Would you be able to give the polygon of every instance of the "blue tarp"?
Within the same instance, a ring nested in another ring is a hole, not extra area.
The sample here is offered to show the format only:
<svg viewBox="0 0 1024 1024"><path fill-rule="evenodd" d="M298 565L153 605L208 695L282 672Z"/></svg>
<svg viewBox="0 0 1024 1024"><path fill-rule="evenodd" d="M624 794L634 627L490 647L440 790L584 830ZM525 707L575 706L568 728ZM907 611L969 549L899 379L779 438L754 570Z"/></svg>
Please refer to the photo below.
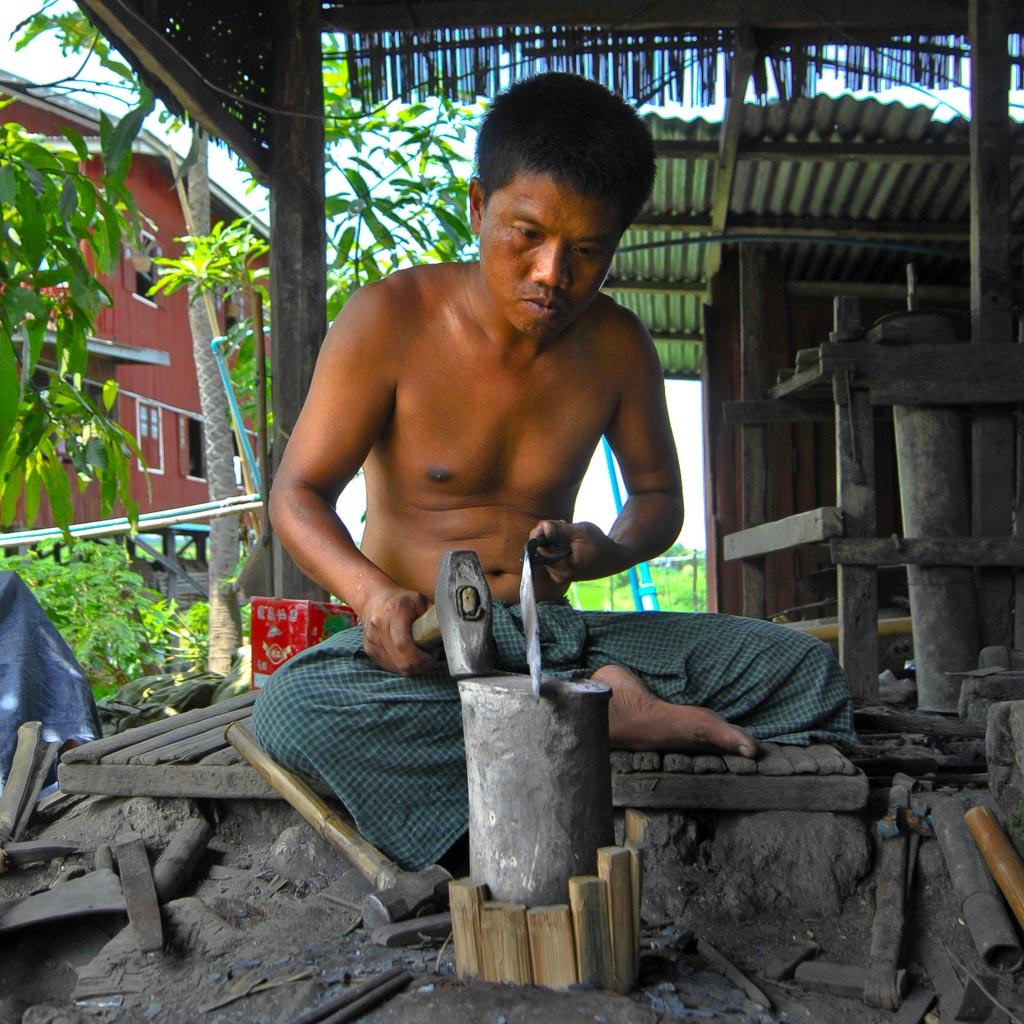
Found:
<svg viewBox="0 0 1024 1024"><path fill-rule="evenodd" d="M70 648L48 618L23 580L14 571L2 571L0 575L0 789L9 772L17 742L17 730L24 721L42 722L41 739L46 742L74 740L84 742L101 737L102 732L91 688ZM55 766L46 784L56 781Z"/></svg>

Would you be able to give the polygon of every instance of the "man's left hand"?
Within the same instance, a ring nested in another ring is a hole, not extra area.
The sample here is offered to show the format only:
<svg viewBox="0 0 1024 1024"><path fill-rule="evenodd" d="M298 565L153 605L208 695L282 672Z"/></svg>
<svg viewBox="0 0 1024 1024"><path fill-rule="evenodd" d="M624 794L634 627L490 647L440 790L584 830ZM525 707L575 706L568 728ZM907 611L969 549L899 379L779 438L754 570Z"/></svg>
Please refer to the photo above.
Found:
<svg viewBox="0 0 1024 1024"><path fill-rule="evenodd" d="M621 547L594 524L588 522L572 523L562 520L543 520L531 530L530 539L543 538L544 542L536 550L535 565L544 570L555 583L565 584L581 580L597 579L623 570L624 555Z"/></svg>

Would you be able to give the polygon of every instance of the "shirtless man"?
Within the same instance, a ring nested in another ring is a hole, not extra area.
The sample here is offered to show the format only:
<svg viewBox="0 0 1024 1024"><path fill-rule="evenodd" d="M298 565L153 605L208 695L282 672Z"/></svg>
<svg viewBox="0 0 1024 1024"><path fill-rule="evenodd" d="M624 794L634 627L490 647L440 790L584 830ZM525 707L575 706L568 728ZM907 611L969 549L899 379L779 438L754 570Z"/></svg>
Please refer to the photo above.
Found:
<svg viewBox="0 0 1024 1024"><path fill-rule="evenodd" d="M470 186L470 222L480 241L480 261L405 269L354 294L327 334L308 395L273 483L270 511L276 532L306 574L355 608L362 623L362 654L388 673L350 702L435 700L431 687L444 670L411 640L411 623L428 608L441 553L456 547L476 550L496 601L516 604L525 540L541 535L570 554L534 571L538 602L561 602L572 581L607 577L659 554L676 540L683 520L682 491L658 354L644 325L601 291L621 234L647 201L654 177L654 143L634 111L600 86L572 75L543 75L520 84L496 99L478 137L477 174ZM755 736L707 708L659 699L629 665L609 662L605 654L588 673L611 687L609 725L612 747L757 753ZM609 439L630 497L607 535L591 523L572 521L577 490L602 434ZM323 764L304 759L308 735L283 742L273 713L310 720L286 702L297 699L295 660L279 669L258 701L254 725L268 750L296 767L325 776ZM334 511L339 493L362 466L368 505L360 549ZM325 663L306 695L318 711L332 669ZM354 728L351 708L335 724ZM666 618L724 620L714 615Z"/></svg>

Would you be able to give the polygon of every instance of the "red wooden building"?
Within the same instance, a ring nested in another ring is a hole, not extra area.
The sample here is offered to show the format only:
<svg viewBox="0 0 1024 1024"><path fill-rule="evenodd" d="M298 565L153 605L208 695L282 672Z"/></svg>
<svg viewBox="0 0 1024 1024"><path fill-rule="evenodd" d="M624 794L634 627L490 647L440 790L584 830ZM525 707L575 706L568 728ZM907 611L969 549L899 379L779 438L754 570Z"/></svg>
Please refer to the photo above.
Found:
<svg viewBox="0 0 1024 1024"><path fill-rule="evenodd" d="M171 152L165 142L144 130L136 141L127 182L146 227L137 247L124 246L118 272L100 277L114 301L95 321L95 336L89 339L89 384L97 389L109 378L118 383L118 400L111 414L136 438L147 462L145 467L135 459L132 468L132 491L141 513L200 504L209 499L204 466L203 424L185 292L147 296L160 269L151 261L155 255L179 256L183 247L176 239L187 233L185 218L174 183ZM61 125L68 125L81 134L89 148L99 150L99 112L81 103L17 91L8 84L3 91L16 101L3 109L2 117L44 137L62 139ZM248 209L211 181L211 221L229 221L249 214ZM74 521L80 523L99 519L100 509L98 488L89 486L83 494L73 487ZM54 523L44 500L34 527L50 526ZM221 329L226 329L224 302L217 300ZM266 234L266 227L257 223L257 229Z"/></svg>

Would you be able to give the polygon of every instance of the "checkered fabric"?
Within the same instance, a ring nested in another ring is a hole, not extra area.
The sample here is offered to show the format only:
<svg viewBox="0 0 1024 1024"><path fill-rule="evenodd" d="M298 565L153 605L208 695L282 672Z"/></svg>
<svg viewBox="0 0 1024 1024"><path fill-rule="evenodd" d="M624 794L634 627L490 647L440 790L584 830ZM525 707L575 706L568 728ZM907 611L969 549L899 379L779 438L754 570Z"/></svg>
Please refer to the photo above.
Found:
<svg viewBox="0 0 1024 1024"><path fill-rule="evenodd" d="M381 670L363 653L360 627L334 635L282 665L261 690L254 705L253 729L263 748L283 766L324 780L351 813L364 837L402 865L413 870L436 860L467 829L468 803L460 702L457 685L442 666L410 679ZM855 742L850 696L842 671L825 644L798 631L764 621L716 614L580 612L561 602L538 605L544 675L587 676L606 664L622 665L636 672L656 695L670 702L708 707L760 739L799 744L823 742L849 746ZM504 674L528 674L519 605L494 604L495 671Z"/></svg>

